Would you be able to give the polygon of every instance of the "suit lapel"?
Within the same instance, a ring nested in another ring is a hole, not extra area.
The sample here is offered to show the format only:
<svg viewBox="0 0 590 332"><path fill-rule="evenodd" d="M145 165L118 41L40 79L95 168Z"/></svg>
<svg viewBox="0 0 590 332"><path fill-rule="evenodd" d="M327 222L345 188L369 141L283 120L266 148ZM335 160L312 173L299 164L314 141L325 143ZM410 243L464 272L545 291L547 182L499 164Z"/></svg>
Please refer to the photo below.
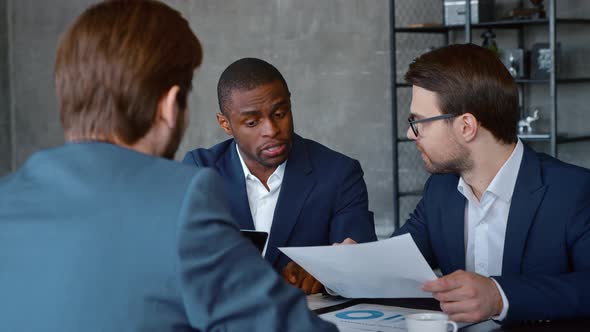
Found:
<svg viewBox="0 0 590 332"><path fill-rule="evenodd" d="M223 157L217 162L217 168L224 179L225 191L228 201L228 205L232 215L238 223L241 229L254 229L254 225L248 199L244 173L242 167L239 157L237 153L235 140L229 146L229 150L225 152Z"/></svg>
<svg viewBox="0 0 590 332"><path fill-rule="evenodd" d="M277 248L286 245L292 230L297 221L306 200L308 196L315 184L315 181L311 175L312 169L307 150L302 138L294 134L292 151L287 162L285 171L277 204L275 208L269 241L265 258L273 265L281 253Z"/></svg>
<svg viewBox="0 0 590 332"><path fill-rule="evenodd" d="M546 188L542 181L542 174L540 162L535 152L525 145L523 156L513 194L508 218L505 239L503 258L502 275L509 275L520 274L521 270L521 263L529 231L537 211L543 198Z"/></svg>
<svg viewBox="0 0 590 332"><path fill-rule="evenodd" d="M446 240L447 253L450 264L448 267L441 263L441 269L446 269L443 273L448 274L460 269L465 270L465 237L464 233L465 221L465 213L466 199L456 188L450 195L448 203L448 209L442 213L442 217L441 219L444 236Z"/></svg>

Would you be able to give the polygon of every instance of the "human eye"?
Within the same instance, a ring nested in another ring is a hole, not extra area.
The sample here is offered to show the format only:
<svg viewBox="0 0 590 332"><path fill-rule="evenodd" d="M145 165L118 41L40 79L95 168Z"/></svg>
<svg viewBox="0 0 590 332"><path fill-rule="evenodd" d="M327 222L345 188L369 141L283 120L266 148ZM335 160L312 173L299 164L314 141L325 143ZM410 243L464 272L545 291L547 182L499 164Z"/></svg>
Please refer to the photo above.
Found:
<svg viewBox="0 0 590 332"><path fill-rule="evenodd" d="M255 127L258 123L258 121L251 119L244 122L244 123L246 127Z"/></svg>

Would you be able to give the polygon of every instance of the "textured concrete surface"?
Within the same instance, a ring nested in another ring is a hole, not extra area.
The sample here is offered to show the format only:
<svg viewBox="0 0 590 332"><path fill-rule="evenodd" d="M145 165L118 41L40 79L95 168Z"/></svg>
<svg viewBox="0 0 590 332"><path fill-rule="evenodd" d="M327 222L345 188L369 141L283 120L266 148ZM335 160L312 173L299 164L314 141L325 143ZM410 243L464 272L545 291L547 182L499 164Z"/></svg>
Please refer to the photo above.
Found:
<svg viewBox="0 0 590 332"><path fill-rule="evenodd" d="M370 207L375 213L378 233L385 236L393 230L392 185L391 162L392 158L389 80L389 21L387 0L271 0L197 0L167 0L169 4L183 13L203 43L205 54L204 64L194 77L194 93L190 97L191 124L177 157L181 158L188 149L210 146L227 137L216 125L215 114L218 110L215 88L221 71L236 59L249 56L262 58L274 64L284 75L291 90L296 131L361 161L369 189ZM60 0L51 2L30 0L0 0L0 18L7 7L12 23L8 30L0 24L0 131L7 132L8 78L14 92L16 164L20 165L36 150L61 144L63 139L59 122L52 75L56 46L61 32L93 0ZM585 98L588 84L563 86L559 87L559 132L590 133L590 116ZM564 51L563 72L589 77L587 35L590 27L560 27L558 36ZM442 22L442 9L438 0L396 0L398 26L417 23ZM400 183L401 190L420 190L427 176L411 142L399 145ZM441 36L400 34L397 38L398 75L403 75L412 59L432 46L440 46L444 40ZM560 146L560 158L590 168L589 142ZM590 17L590 1L560 0L558 11L562 17ZM398 93L398 136L405 137L407 110L411 99L407 89ZM537 106L546 109L546 88L535 86L526 91L529 107ZM526 31L527 44L546 40L545 27L530 27ZM515 32L497 30L500 47L513 47L517 44ZM402 199L399 215L405 217L415 205L415 196ZM496 16L501 16L519 1L497 0ZM0 175L5 160L7 140L0 132ZM449 39L463 41L462 32L452 33ZM8 53L13 59L9 77L6 59ZM480 43L479 32L473 34L475 43Z"/></svg>

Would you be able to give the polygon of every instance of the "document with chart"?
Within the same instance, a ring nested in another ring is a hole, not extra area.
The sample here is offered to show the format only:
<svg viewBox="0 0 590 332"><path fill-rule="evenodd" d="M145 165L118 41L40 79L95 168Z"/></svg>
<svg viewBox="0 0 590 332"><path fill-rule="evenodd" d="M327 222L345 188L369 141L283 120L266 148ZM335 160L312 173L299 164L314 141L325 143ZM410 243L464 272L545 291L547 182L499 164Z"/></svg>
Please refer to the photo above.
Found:
<svg viewBox="0 0 590 332"><path fill-rule="evenodd" d="M358 304L347 308L332 312L321 314L320 318L335 324L341 332L373 331L384 332L395 332L406 331L405 316L409 314L431 312L436 313L436 311L432 311L420 309L412 309L399 307L368 304ZM466 323L457 323L460 328L472 324Z"/></svg>
<svg viewBox="0 0 590 332"><path fill-rule="evenodd" d="M418 298L432 297L431 293L423 292L420 288L423 283L437 278L433 271L429 266L409 234L405 234L385 240L361 244L330 246L278 248L332 291L343 297L350 298Z"/></svg>

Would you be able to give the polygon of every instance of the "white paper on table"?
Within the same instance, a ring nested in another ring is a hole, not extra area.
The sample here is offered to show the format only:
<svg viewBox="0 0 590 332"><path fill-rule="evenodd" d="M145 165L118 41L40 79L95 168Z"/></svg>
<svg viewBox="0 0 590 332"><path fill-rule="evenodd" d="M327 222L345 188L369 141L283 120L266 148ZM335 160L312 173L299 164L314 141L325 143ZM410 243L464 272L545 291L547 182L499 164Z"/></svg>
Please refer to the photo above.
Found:
<svg viewBox="0 0 590 332"><path fill-rule="evenodd" d="M409 234L399 236L380 241L350 245L278 248L329 289L346 298L419 298L432 297L431 293L422 291L420 287L425 281L438 279L427 263Z"/></svg>
<svg viewBox="0 0 590 332"><path fill-rule="evenodd" d="M392 332L407 331L406 327L405 316L411 314L429 312L438 313L434 311L419 309L412 309L399 307L368 304L358 304L347 308L332 312L321 314L320 318L335 324L341 332L358 331L371 331ZM472 324L466 323L457 323L460 328Z"/></svg>

